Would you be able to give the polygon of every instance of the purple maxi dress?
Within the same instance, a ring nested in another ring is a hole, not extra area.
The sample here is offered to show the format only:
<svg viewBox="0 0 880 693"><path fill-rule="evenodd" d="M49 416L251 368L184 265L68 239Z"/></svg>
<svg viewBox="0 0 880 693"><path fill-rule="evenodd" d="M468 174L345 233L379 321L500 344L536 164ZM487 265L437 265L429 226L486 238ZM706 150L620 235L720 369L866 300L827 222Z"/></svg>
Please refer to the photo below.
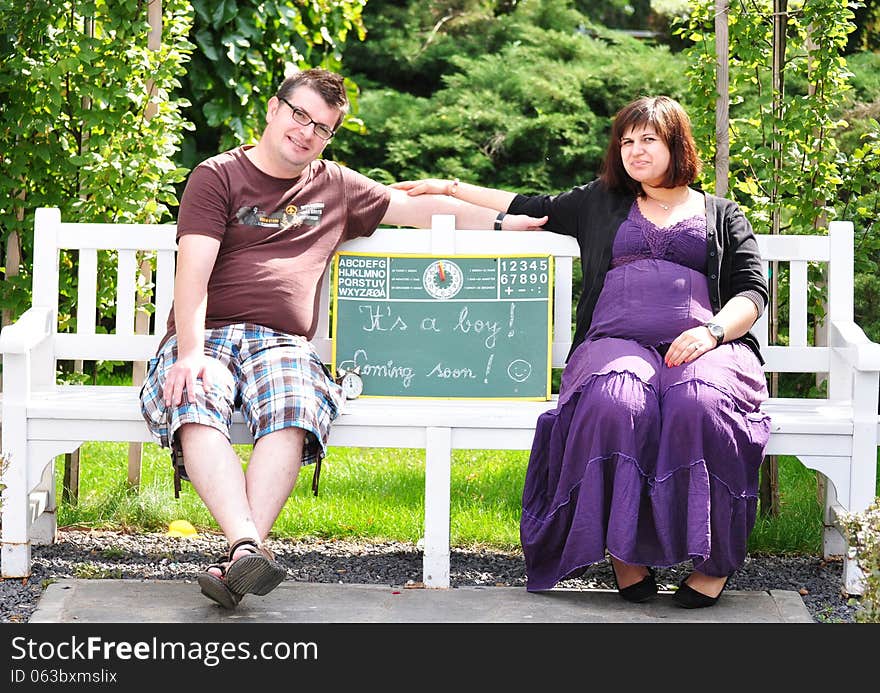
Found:
<svg viewBox="0 0 880 693"><path fill-rule="evenodd" d="M676 367L666 367L661 352L681 332L712 319L706 272L706 219L698 215L662 229L646 220L636 202L615 236L612 261L585 340L572 354L563 374L557 408L539 417L524 486L521 531L529 591L547 590L566 579L581 575L589 565L605 559L606 552L627 563L652 566L670 566L690 559L698 571L718 577L729 575L744 563L748 537L754 525L757 505L758 472L769 436L769 418L757 410L767 395L766 381L758 359L746 344L727 342L692 362Z"/></svg>

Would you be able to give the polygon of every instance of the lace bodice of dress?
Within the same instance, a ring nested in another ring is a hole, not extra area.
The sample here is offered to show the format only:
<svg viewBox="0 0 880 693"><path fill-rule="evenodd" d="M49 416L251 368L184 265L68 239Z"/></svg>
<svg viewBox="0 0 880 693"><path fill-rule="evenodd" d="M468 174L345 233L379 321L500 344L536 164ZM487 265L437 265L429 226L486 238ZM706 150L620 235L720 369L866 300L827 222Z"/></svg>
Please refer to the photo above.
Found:
<svg viewBox="0 0 880 693"><path fill-rule="evenodd" d="M706 243L706 220L704 216L696 215L680 220L667 227L659 227L644 216L635 200L626 219L621 225L614 240L612 256L612 267L617 267L641 259L659 259L677 263L704 274L707 270Z"/></svg>

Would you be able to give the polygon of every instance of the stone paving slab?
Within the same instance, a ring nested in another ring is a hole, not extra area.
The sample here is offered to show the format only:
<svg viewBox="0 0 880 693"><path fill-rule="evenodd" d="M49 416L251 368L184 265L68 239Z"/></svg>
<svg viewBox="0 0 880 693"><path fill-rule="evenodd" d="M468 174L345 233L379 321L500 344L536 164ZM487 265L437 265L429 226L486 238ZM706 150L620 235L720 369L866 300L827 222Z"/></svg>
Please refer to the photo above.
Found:
<svg viewBox="0 0 880 693"><path fill-rule="evenodd" d="M287 581L265 597L247 595L235 611L225 611L200 594L199 585L188 581L110 580L63 579L48 585L28 623L477 623L810 623L814 622L797 591L725 591L718 604L708 609L686 610L673 604L670 592L661 592L656 599L644 604L631 604L621 599L615 591L556 589L540 593L528 593L523 587L464 587L449 589L411 589L389 585L312 583Z"/></svg>

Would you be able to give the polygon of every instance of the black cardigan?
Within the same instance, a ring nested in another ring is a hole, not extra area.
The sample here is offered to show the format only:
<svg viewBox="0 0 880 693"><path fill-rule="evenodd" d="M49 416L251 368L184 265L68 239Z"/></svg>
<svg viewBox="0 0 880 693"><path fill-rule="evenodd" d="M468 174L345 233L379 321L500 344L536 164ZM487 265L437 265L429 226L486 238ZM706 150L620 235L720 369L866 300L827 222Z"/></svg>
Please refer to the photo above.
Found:
<svg viewBox="0 0 880 693"><path fill-rule="evenodd" d="M576 324L571 353L584 340L607 272L610 267L613 241L619 226L626 218L635 199L633 194L609 191L598 179L558 195L516 196L508 208L508 213L525 214L536 217L549 216L543 229L575 237L579 243L583 275L582 291L576 311ZM729 299L745 291L758 292L766 305L769 296L756 240L750 224L736 203L730 200L706 194L707 238L707 261L710 299L713 313L717 313ZM763 365L757 339L749 332L738 339L749 346Z"/></svg>

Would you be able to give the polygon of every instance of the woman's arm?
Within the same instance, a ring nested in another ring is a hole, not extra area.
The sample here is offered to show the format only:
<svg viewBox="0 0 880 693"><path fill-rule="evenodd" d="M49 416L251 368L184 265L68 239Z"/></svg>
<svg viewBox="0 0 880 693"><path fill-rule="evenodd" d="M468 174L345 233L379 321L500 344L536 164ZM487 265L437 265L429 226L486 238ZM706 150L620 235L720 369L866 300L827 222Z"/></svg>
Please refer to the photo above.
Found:
<svg viewBox="0 0 880 693"><path fill-rule="evenodd" d="M710 321L722 328L724 333L722 343L730 342L746 334L758 317L758 308L751 299L741 296L733 296ZM664 357L666 365L671 367L692 361L720 345L707 326L698 326L684 331L671 344Z"/></svg>
<svg viewBox="0 0 880 693"><path fill-rule="evenodd" d="M724 342L732 341L746 334L759 316L756 304L751 300L743 296L733 296L710 321L724 328Z"/></svg>
<svg viewBox="0 0 880 693"><path fill-rule="evenodd" d="M428 194L414 193L407 193L398 188L390 190L390 202L381 223L394 225L426 228L430 226L432 214L450 214L456 216L456 227L462 229L499 229L517 231L539 230L547 221L547 217L533 217L529 215L498 213L497 208L473 204L459 198L424 190Z"/></svg>
<svg viewBox="0 0 880 693"><path fill-rule="evenodd" d="M478 206L506 212L517 193L464 183L457 178L453 180L437 179L425 179L414 181L403 181L391 184L391 187L406 191L408 195L415 196L424 194L447 195Z"/></svg>

